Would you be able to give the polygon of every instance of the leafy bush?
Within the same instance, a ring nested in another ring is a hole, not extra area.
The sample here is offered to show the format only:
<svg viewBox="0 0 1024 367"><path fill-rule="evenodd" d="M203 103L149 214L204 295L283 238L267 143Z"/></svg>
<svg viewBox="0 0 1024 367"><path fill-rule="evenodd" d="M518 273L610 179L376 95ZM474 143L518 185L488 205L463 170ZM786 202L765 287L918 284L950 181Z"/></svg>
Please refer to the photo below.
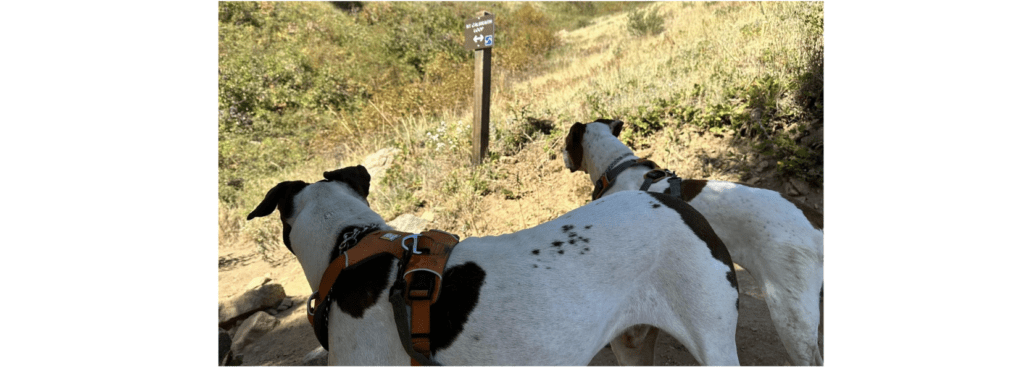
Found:
<svg viewBox="0 0 1024 367"><path fill-rule="evenodd" d="M654 35L661 34L664 30L664 18L658 14L658 8L654 8L648 11L641 11L637 9L631 10L628 14L627 28L630 34L635 36Z"/></svg>
<svg viewBox="0 0 1024 367"><path fill-rule="evenodd" d="M532 65L545 58L549 51L557 46L557 39L546 15L529 3L525 3L505 16L499 15L495 17L496 33L496 40L494 54L494 67L513 72L519 72L527 70L529 65Z"/></svg>
<svg viewBox="0 0 1024 367"><path fill-rule="evenodd" d="M495 142L494 151L498 154L508 156L516 154L530 142L538 138L542 135L551 135L555 125L553 120L549 117L553 112L549 110L537 111L532 102L525 101L518 96L513 96L512 100L507 103L500 119L496 119L491 134Z"/></svg>

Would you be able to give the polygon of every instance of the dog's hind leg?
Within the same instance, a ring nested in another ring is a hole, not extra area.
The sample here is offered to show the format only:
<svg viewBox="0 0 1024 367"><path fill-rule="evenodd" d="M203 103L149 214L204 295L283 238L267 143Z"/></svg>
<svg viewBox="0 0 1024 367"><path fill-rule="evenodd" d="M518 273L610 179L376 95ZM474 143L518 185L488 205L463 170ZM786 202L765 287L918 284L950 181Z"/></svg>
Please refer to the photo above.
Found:
<svg viewBox="0 0 1024 367"><path fill-rule="evenodd" d="M811 307L805 307L795 302L787 302L783 304L769 295L766 300L769 306L770 313L781 340L791 358L794 365L801 366L809 365L814 366L823 365L823 360L818 347L818 334L820 319L820 306L816 304Z"/></svg>
<svg viewBox="0 0 1024 367"><path fill-rule="evenodd" d="M762 283L771 317L782 342L786 349L794 365L822 365L823 361L818 344L818 334L821 321L822 269L820 263L806 262L801 266L800 258L814 258L794 247L784 266L798 268L797 272L791 268L786 271L777 268L765 275L769 276ZM773 264L773 266L783 266L783 264Z"/></svg>
<svg viewBox="0 0 1024 367"><path fill-rule="evenodd" d="M638 366L650 366L654 365L654 350L659 332L658 328L647 325L636 325L628 328L620 335L610 342L611 348L620 366L627 366L631 365Z"/></svg>

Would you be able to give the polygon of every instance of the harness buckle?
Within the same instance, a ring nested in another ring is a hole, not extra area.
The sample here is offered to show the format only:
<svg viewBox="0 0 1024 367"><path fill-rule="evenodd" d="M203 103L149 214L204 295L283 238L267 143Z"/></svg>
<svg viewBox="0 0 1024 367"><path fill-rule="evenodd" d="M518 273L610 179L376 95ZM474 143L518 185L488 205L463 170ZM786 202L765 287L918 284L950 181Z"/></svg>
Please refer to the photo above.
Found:
<svg viewBox="0 0 1024 367"><path fill-rule="evenodd" d="M665 177L668 173L664 170L656 169L654 169L649 171L644 174L644 178L648 178L654 180L655 182Z"/></svg>
<svg viewBox="0 0 1024 367"><path fill-rule="evenodd" d="M318 291L314 291L307 300L306 304L307 308L307 315L309 316L313 316L315 307L311 304L317 299L318 295Z"/></svg>
<svg viewBox="0 0 1024 367"><path fill-rule="evenodd" d="M401 244L403 249L410 252L410 250L406 245L406 240L411 238L413 241L411 252L414 254L421 254L421 252L417 251L418 239L420 236L420 234L411 234L402 238Z"/></svg>

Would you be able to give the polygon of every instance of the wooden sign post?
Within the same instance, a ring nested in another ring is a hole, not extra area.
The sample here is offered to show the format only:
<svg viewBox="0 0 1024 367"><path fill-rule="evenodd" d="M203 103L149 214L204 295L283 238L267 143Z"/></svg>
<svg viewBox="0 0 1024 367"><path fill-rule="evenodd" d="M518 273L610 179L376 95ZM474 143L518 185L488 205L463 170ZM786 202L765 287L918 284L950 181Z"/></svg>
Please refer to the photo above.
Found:
<svg viewBox="0 0 1024 367"><path fill-rule="evenodd" d="M474 112L472 140L472 155L471 160L473 164L480 164L487 155L487 151L489 140L489 130L491 75L491 48L494 43L494 19L493 14L484 11L482 16L466 20L464 29L465 41L465 47L470 50L474 50L475 66L474 99Z"/></svg>

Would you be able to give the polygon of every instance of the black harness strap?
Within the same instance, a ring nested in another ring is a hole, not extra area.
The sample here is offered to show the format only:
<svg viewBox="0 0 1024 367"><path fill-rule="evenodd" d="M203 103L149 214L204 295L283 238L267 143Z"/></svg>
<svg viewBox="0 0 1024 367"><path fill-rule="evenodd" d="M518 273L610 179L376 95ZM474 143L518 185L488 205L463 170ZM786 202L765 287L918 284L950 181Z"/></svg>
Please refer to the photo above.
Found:
<svg viewBox="0 0 1024 367"><path fill-rule="evenodd" d="M644 181L640 188L641 191L647 191L651 185L667 177L669 185L669 195L674 196L681 197L681 185L682 179L675 175L672 171L663 169L654 169L644 174Z"/></svg>

